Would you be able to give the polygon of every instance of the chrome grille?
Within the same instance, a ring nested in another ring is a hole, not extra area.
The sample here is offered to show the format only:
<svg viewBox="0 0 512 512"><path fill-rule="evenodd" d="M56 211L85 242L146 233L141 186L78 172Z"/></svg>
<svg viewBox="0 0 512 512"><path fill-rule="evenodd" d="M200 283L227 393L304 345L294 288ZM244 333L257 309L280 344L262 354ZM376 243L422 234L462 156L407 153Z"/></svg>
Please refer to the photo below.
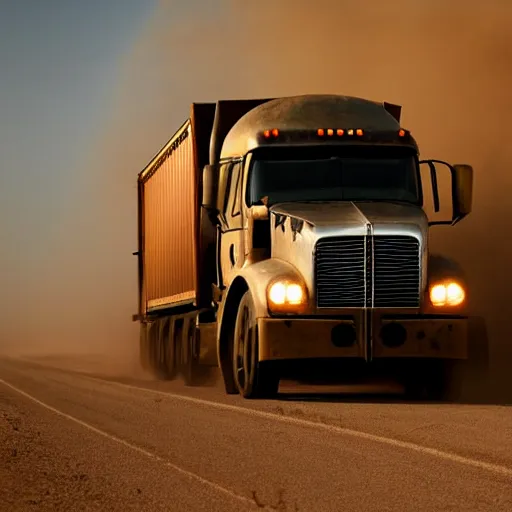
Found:
<svg viewBox="0 0 512 512"><path fill-rule="evenodd" d="M323 308L358 307L364 307L365 303L365 237L344 237L342 238L324 238L319 240L316 245L315 258L315 273L317 306Z"/></svg>
<svg viewBox="0 0 512 512"><path fill-rule="evenodd" d="M406 308L419 307L420 299L420 244L416 238L408 236L378 236L336 237L320 239L316 244L315 257L315 275L317 304L319 308L367 307L388 308Z"/></svg>
<svg viewBox="0 0 512 512"><path fill-rule="evenodd" d="M420 267L420 249L418 240L414 237L404 236L374 236L374 268L373 285L374 307L385 308L383 307L400 308L419 307Z"/></svg>

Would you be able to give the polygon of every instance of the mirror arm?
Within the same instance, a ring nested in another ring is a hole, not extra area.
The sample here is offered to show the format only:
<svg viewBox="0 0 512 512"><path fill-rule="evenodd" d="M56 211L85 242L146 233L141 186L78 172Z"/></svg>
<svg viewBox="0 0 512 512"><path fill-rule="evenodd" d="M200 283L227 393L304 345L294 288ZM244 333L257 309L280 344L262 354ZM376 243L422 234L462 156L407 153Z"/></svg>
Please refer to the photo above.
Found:
<svg viewBox="0 0 512 512"><path fill-rule="evenodd" d="M444 222L444 224L448 225L454 225L462 219L458 214L459 210L459 206L455 183L455 176L456 172L454 166L447 162L440 160L431 160L429 164L431 167L431 173L433 167L435 171L435 163L445 164L450 170L451 178L452 212L452 220ZM437 179L436 182L437 185Z"/></svg>
<svg viewBox="0 0 512 512"><path fill-rule="evenodd" d="M433 193L434 210L437 214L440 209L440 203L436 170L435 167L435 163L439 163L447 166L450 170L452 186L452 197L453 215L451 221L437 221L429 222L429 226L434 225L453 225L460 221L462 217L460 215L456 215L459 211L458 197L457 197L455 185L455 168L446 161L432 159L434 160L424 160L419 162L419 164L426 163L428 164L430 170Z"/></svg>
<svg viewBox="0 0 512 512"><path fill-rule="evenodd" d="M451 221L429 221L428 224L429 226L440 225L453 225L453 222Z"/></svg>

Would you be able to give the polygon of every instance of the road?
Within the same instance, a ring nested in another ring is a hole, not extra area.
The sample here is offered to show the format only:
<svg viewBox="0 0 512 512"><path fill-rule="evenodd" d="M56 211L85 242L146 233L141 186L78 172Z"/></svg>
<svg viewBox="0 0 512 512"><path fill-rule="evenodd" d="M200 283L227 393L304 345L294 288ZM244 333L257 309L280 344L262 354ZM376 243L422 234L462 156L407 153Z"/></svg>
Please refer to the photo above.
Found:
<svg viewBox="0 0 512 512"><path fill-rule="evenodd" d="M409 404L400 400L380 399L283 396L278 401L245 401L237 396L225 396L220 387L187 388L178 382L155 382L139 376L130 378L58 361L0 359L0 511L86 510L91 511L243 511L247 510L328 511L486 511L512 511L512 407L444 404Z"/></svg>

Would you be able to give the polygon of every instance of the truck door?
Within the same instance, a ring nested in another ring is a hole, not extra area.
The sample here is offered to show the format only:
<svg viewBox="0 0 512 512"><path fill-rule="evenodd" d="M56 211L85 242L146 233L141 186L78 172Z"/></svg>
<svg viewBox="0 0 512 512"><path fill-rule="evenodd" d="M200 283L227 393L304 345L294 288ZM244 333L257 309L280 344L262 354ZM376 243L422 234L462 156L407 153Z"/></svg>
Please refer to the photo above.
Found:
<svg viewBox="0 0 512 512"><path fill-rule="evenodd" d="M241 203L242 185L242 162L232 162L228 164L228 177L226 185L226 192L225 196L224 207L219 214L219 219L220 223L219 230L220 246L219 263L222 279L222 284L227 287L232 280L237 269L242 267L244 259L243 236L243 223Z"/></svg>

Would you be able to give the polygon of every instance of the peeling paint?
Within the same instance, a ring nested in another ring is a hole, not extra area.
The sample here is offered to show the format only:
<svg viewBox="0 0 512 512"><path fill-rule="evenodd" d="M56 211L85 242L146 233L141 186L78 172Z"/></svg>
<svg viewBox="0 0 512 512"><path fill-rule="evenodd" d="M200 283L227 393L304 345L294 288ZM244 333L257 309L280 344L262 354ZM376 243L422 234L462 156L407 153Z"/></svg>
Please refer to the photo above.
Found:
<svg viewBox="0 0 512 512"><path fill-rule="evenodd" d="M295 241L298 233L299 234L300 234L302 230L304 225L304 221L302 219L292 218L291 219L291 223L290 221L293 237L293 241Z"/></svg>
<svg viewBox="0 0 512 512"><path fill-rule="evenodd" d="M286 218L287 218L285 215L275 214L276 219L275 224L275 229L277 229L280 225L281 227L283 232L285 232L285 226Z"/></svg>

